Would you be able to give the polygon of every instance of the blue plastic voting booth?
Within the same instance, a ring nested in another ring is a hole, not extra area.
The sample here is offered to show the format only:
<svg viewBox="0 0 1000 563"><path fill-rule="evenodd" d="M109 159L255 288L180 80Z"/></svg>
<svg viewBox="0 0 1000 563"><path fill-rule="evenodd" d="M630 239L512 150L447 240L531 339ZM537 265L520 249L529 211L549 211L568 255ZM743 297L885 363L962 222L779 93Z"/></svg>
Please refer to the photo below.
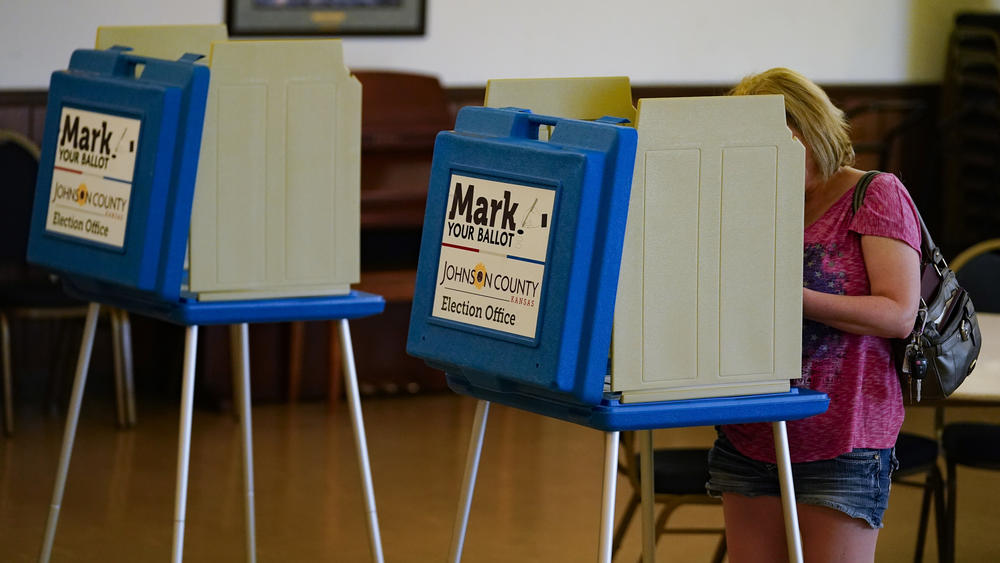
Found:
<svg viewBox="0 0 1000 563"><path fill-rule="evenodd" d="M448 384L454 391L480 399L470 442L461 498L449 561L460 560L490 401L606 431L606 454L599 560L610 561L619 431L774 420L777 450L786 463L781 484L790 486L790 466L783 422L823 412L829 401L825 395L805 390L725 398L623 403L606 382L614 305L635 156L636 131L611 118L591 122L540 116L514 109L465 108L459 115L454 132L442 132L436 141L407 349L409 353L446 372ZM652 511L652 480L644 486L644 501ZM651 557L651 542L644 524L644 557ZM643 453L648 460L652 442L646 432ZM539 131L552 129L547 141L539 139ZM797 524L788 534L798 542Z"/></svg>
<svg viewBox="0 0 1000 563"><path fill-rule="evenodd" d="M198 325L232 325L232 356L242 378L237 378L239 419L242 428L248 560L256 560L249 370L248 322L339 319L347 390L362 477L373 558L382 561L380 541L348 323L347 319L379 314L385 306L382 297L352 290L348 295L204 302L183 289L184 266L210 69L195 63L200 55L185 55L176 62L132 55L124 47L105 50L76 50L67 69L52 76L28 253L29 260L61 273L66 289L75 296L91 301L80 351L54 491L40 559L45 562L51 556L100 304L109 305L187 327L183 378L174 523L173 561L182 559Z"/></svg>
<svg viewBox="0 0 1000 563"><path fill-rule="evenodd" d="M209 68L194 63L201 55L187 55L174 62L131 55L124 46L105 50L77 50L71 58L69 69L52 74L28 253L30 261L67 274L79 274L97 283L114 285L116 292L141 294L150 299L176 300L179 295L209 78ZM135 74L142 65L141 76Z"/></svg>
<svg viewBox="0 0 1000 563"><path fill-rule="evenodd" d="M611 118L590 122L539 116L523 110L468 107L459 112L454 132L441 132L436 140L407 349L409 353L475 386L505 392L519 391L589 404L601 401L611 334L611 325L636 141L636 131ZM540 127L553 127L549 141L538 141Z"/></svg>

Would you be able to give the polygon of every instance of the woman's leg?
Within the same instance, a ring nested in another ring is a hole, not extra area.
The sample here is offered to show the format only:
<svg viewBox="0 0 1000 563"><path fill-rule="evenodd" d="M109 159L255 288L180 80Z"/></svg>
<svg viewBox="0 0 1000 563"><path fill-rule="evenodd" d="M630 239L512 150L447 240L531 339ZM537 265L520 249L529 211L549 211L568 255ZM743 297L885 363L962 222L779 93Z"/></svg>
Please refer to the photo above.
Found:
<svg viewBox="0 0 1000 563"><path fill-rule="evenodd" d="M879 529L871 527L864 519L851 517L840 511L826 507L799 503L797 506L805 561L809 563L824 563L845 562L856 563L873 562Z"/></svg>
<svg viewBox="0 0 1000 563"><path fill-rule="evenodd" d="M783 562L788 560L781 503L780 497L766 496L749 497L733 493L723 493L723 500L727 547L731 563L762 562ZM798 503L797 507L805 561L809 563L858 562L873 561L878 531L870 527L865 520L850 517L839 511L830 508Z"/></svg>
<svg viewBox="0 0 1000 563"><path fill-rule="evenodd" d="M751 497L733 493L723 493L723 503L727 548L730 563L767 562L780 563L788 561L782 507L780 497L763 495Z"/></svg>

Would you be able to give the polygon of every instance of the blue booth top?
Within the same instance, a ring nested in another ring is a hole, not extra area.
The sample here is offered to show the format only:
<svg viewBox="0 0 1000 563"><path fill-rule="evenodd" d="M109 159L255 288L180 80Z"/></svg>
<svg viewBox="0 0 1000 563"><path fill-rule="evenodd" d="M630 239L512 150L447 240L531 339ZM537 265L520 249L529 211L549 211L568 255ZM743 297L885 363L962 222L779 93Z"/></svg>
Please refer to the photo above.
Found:
<svg viewBox="0 0 1000 563"><path fill-rule="evenodd" d="M135 293L169 301L179 299L209 79L209 68L195 63L201 55L185 55L175 62L130 54L125 46L105 50L77 50L72 55L68 69L52 73L28 250L28 260L60 273L99 280L124 293Z"/></svg>
<svg viewBox="0 0 1000 563"><path fill-rule="evenodd" d="M606 118L592 122L537 115L524 110L466 107L459 113L454 131L441 132L436 138L408 340L407 351L430 365L461 376L474 385L490 388L514 386L525 391L594 405L601 401L607 369L614 305L636 147L636 132L618 119ZM551 131L547 140L539 140L539 131Z"/></svg>

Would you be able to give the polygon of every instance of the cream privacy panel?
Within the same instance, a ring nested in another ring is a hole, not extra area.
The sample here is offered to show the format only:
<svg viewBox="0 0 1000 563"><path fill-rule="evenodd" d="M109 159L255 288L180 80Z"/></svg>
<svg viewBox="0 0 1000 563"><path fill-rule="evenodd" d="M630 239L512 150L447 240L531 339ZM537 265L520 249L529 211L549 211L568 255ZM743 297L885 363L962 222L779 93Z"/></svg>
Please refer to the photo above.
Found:
<svg viewBox="0 0 1000 563"><path fill-rule="evenodd" d="M697 331L692 329L698 326L697 307L699 261L697 239L699 214L691 211L698 208L702 165L701 150L697 148L683 148L675 150L651 151L644 155L645 163L642 172L646 184L655 184L655 179L669 176L673 179L668 189L648 189L644 195L643 209L657 210L656 214L643 217L643 222L668 225L676 236L663 238L647 237L644 241L640 262L643 277L651 282L641 285L641 304L663 302L667 292L689 296L689 299L673 299L666 314L641 315L641 335L660 335L660 346L643 347L640 366L668 363L673 367L669 372L657 372L658 378L674 380L694 380L698 370L697 363L699 344ZM624 338L623 334L616 330L615 338Z"/></svg>
<svg viewBox="0 0 1000 563"><path fill-rule="evenodd" d="M720 221L719 341L719 376L767 376L774 372L773 347L775 340L774 318L776 181L777 151L775 146L727 148L722 150L722 179Z"/></svg>
<svg viewBox="0 0 1000 563"><path fill-rule="evenodd" d="M205 121L217 120L216 130L203 136L202 160L192 216L190 289L206 300L346 293L359 276L360 186L360 84L344 67L340 40L232 41L214 43L211 56L212 78Z"/></svg>
<svg viewBox="0 0 1000 563"><path fill-rule="evenodd" d="M516 107L528 109L535 113L574 119L593 120L606 116L625 118L631 122L635 122L635 110L632 104L630 83L628 77L583 77L575 78L501 79L488 80L487 85L485 107Z"/></svg>
<svg viewBox="0 0 1000 563"><path fill-rule="evenodd" d="M785 391L789 380L800 376L802 237L804 151L785 125L783 99L779 96L675 98L640 100L638 115L639 141L616 309L612 389L623 393L622 401L629 402Z"/></svg>
<svg viewBox="0 0 1000 563"><path fill-rule="evenodd" d="M175 60L185 53L197 53L206 57L201 62L207 64L212 42L227 39L227 30L225 25L163 25L141 26L102 26L97 29L96 48L105 49L115 45L130 46L136 54L150 57Z"/></svg>

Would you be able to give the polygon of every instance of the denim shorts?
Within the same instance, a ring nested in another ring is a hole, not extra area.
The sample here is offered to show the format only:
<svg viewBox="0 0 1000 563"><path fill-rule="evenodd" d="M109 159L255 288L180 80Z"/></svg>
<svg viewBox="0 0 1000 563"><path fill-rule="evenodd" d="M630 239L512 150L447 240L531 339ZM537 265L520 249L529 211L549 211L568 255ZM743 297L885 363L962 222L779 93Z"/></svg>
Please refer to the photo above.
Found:
<svg viewBox="0 0 1000 563"><path fill-rule="evenodd" d="M864 519L872 528L881 529L883 516L888 504L891 476L898 465L893 449L870 449L860 448L832 459L792 464L793 482L797 502L831 508L844 513L851 517ZM735 493L750 497L765 495L780 496L780 491L777 465L753 460L740 453L721 432L709 454L709 481L705 484L709 495L719 498L723 492Z"/></svg>

